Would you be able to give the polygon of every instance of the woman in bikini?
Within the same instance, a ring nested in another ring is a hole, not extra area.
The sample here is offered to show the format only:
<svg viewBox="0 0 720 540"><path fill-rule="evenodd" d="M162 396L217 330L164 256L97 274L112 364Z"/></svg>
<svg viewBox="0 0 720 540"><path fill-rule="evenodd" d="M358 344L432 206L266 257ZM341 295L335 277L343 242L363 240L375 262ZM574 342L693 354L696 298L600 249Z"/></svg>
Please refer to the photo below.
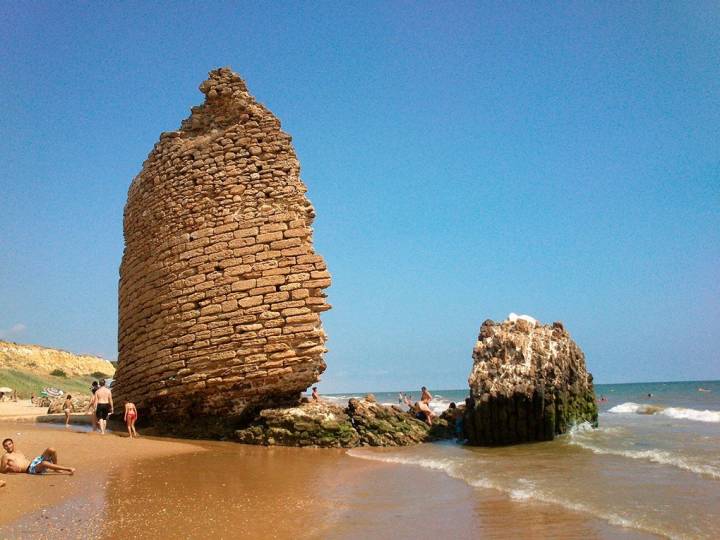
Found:
<svg viewBox="0 0 720 540"><path fill-rule="evenodd" d="M128 401L125 405L124 420L125 420L130 438L138 437L137 433L135 429L135 423L137 419L138 413L135 404Z"/></svg>

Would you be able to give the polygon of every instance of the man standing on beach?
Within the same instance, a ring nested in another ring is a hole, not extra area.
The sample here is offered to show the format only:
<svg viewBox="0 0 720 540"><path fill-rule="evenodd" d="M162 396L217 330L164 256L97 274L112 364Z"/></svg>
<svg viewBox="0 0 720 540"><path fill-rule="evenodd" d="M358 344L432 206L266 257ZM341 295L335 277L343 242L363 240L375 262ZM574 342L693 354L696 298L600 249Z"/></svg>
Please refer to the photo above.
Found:
<svg viewBox="0 0 720 540"><path fill-rule="evenodd" d="M18 473L41 474L47 471L66 472L74 474L75 468L61 466L57 464L57 452L52 448L47 448L42 454L31 461L26 458L24 454L16 450L12 439L7 438L3 441L2 445L6 452L0 460L0 473Z"/></svg>
<svg viewBox="0 0 720 540"><path fill-rule="evenodd" d="M100 379L100 386L94 395L94 400L96 411L96 417L102 434L105 434L105 432L108 416L114 413L114 407L112 399L112 391L105 386L106 382L105 379Z"/></svg>

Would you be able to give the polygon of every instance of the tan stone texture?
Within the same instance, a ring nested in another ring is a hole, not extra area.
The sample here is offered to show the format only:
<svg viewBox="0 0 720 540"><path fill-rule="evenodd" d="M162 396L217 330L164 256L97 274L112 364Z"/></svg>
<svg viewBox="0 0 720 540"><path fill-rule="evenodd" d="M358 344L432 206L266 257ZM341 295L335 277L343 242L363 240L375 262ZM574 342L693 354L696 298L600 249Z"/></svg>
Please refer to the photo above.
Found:
<svg viewBox="0 0 720 540"><path fill-rule="evenodd" d="M256 408L297 402L301 392L317 381L325 366L322 356L326 339L318 314L329 309L323 290L331 284L325 263L313 248L311 227L315 214L299 175L299 165L289 136L281 130L279 120L249 94L244 81L227 67L212 71L199 88L206 96L204 104L193 109L178 131L163 133L130 187L124 217L125 249L120 270L119 303L119 366L114 389L117 402L134 401L147 416L182 422L197 415L236 418Z"/></svg>

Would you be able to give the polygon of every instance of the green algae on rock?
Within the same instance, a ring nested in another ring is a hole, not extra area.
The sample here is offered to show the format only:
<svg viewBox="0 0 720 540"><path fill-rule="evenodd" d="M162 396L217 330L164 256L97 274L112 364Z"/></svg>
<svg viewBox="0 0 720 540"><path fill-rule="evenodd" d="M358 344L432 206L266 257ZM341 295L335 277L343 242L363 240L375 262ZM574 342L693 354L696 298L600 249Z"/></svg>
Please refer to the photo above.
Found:
<svg viewBox="0 0 720 540"><path fill-rule="evenodd" d="M483 324L473 352L474 364L469 380L472 404L464 413L464 429L469 443L476 445L504 445L526 442L551 440L557 435L564 433L573 425L585 422L597 427L598 415L592 376L586 369L584 354L559 321L545 326L529 317L512 315L509 319L499 324L487 319Z"/></svg>

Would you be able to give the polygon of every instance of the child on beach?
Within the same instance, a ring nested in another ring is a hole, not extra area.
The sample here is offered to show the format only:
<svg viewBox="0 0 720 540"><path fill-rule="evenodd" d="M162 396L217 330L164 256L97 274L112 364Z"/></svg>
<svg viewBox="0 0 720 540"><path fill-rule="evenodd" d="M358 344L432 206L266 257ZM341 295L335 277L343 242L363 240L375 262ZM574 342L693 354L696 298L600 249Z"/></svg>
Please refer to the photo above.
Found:
<svg viewBox="0 0 720 540"><path fill-rule="evenodd" d="M317 387L313 387L312 389L312 393L311 397L313 401L319 401L319 397Z"/></svg>
<svg viewBox="0 0 720 540"><path fill-rule="evenodd" d="M66 399L63 405L63 411L65 415L65 427L69 427L70 423L70 416L72 412L73 408L72 403L72 395L67 395Z"/></svg>
<svg viewBox="0 0 720 540"><path fill-rule="evenodd" d="M130 438L138 437L137 433L135 429L135 423L137 419L138 415L136 407L134 403L128 402L125 405L124 421L125 420Z"/></svg>

